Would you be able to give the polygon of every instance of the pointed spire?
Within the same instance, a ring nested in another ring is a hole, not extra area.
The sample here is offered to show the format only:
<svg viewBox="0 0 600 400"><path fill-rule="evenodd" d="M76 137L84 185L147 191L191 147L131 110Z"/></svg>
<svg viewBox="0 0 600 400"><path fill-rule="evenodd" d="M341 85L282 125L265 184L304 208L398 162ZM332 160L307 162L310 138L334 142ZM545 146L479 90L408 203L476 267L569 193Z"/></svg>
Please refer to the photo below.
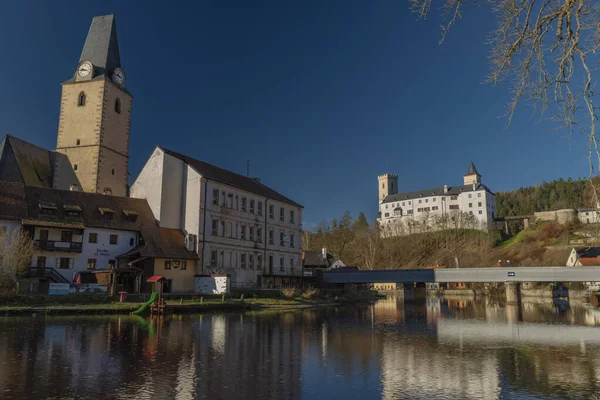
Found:
<svg viewBox="0 0 600 400"><path fill-rule="evenodd" d="M102 16L97 16L93 18L80 58L80 62L85 61L89 61L96 67L96 74L109 74L113 72L115 68L121 67L116 28L116 23L114 14Z"/></svg>
<svg viewBox="0 0 600 400"><path fill-rule="evenodd" d="M479 175L473 162L471 160L469 168L465 176L475 175Z"/></svg>

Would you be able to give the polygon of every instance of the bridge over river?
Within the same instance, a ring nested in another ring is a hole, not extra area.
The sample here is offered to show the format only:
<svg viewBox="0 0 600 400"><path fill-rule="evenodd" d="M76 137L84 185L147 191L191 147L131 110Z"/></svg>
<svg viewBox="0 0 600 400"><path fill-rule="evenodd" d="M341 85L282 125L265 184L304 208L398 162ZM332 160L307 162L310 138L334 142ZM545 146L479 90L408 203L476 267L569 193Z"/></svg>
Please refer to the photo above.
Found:
<svg viewBox="0 0 600 400"><path fill-rule="evenodd" d="M333 284L397 283L410 284L463 282L467 283L500 282L505 284L507 300L509 302L518 302L520 295L519 290L520 282L600 282L600 267L575 267L553 266L544 266L540 267L456 268L411 269L356 271L329 271L322 274L323 282Z"/></svg>
<svg viewBox="0 0 600 400"><path fill-rule="evenodd" d="M569 267L545 266L541 267L457 268L413 269L346 271L329 271L323 273L323 281L330 284L391 283L429 283L468 282L472 283L479 282L593 282L600 281L600 267Z"/></svg>

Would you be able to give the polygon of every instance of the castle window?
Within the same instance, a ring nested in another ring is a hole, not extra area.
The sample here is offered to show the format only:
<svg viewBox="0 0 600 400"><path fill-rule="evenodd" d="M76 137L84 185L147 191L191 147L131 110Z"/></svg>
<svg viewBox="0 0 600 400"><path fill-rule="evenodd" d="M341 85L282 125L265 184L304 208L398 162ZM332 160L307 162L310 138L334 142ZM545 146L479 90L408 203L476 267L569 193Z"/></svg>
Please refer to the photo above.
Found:
<svg viewBox="0 0 600 400"><path fill-rule="evenodd" d="M78 137L76 140L76 145L80 145L81 141Z"/></svg>
<svg viewBox="0 0 600 400"><path fill-rule="evenodd" d="M86 102L86 96L84 92L81 92L78 97L78 107L85 106Z"/></svg>
<svg viewBox="0 0 600 400"><path fill-rule="evenodd" d="M121 103L119 98L118 97L115 101L115 112L119 114L121 113Z"/></svg>
<svg viewBox="0 0 600 400"><path fill-rule="evenodd" d="M108 187L105 187L104 190L103 194L104 193L106 195L112 195L112 189Z"/></svg>
<svg viewBox="0 0 600 400"><path fill-rule="evenodd" d="M73 166L74 171L77 171L78 169L78 164L76 163L74 163Z"/></svg>
<svg viewBox="0 0 600 400"><path fill-rule="evenodd" d="M111 171L111 174L114 175L115 175L115 171L114 167Z"/></svg>

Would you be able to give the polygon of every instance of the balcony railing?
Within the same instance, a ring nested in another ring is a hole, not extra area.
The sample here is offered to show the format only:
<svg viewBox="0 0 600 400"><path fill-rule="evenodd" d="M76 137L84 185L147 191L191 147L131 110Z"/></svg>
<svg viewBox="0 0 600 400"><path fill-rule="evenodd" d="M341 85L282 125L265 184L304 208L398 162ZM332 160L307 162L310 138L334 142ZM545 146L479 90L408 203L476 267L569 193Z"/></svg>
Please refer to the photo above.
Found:
<svg viewBox="0 0 600 400"><path fill-rule="evenodd" d="M34 246L38 249L42 250L55 251L80 252L82 252L82 242L71 242L48 240L34 240Z"/></svg>

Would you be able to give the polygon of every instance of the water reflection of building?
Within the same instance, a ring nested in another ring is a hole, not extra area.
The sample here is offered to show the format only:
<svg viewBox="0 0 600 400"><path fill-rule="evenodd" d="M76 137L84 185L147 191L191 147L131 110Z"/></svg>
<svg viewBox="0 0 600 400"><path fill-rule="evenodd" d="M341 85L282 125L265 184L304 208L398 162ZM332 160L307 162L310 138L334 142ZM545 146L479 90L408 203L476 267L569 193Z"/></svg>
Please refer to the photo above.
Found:
<svg viewBox="0 0 600 400"><path fill-rule="evenodd" d="M499 390L498 361L493 353L462 354L454 348L441 348L434 339L422 339L415 337L408 338L400 337L386 337L383 342L381 367L382 371L383 399L407 398L437 398L440 394L443 398L468 399L497 399Z"/></svg>
<svg viewBox="0 0 600 400"><path fill-rule="evenodd" d="M377 301L373 306L373 310L376 322L379 323L390 324L394 324L404 320L404 299L401 297L389 296L384 299Z"/></svg>

